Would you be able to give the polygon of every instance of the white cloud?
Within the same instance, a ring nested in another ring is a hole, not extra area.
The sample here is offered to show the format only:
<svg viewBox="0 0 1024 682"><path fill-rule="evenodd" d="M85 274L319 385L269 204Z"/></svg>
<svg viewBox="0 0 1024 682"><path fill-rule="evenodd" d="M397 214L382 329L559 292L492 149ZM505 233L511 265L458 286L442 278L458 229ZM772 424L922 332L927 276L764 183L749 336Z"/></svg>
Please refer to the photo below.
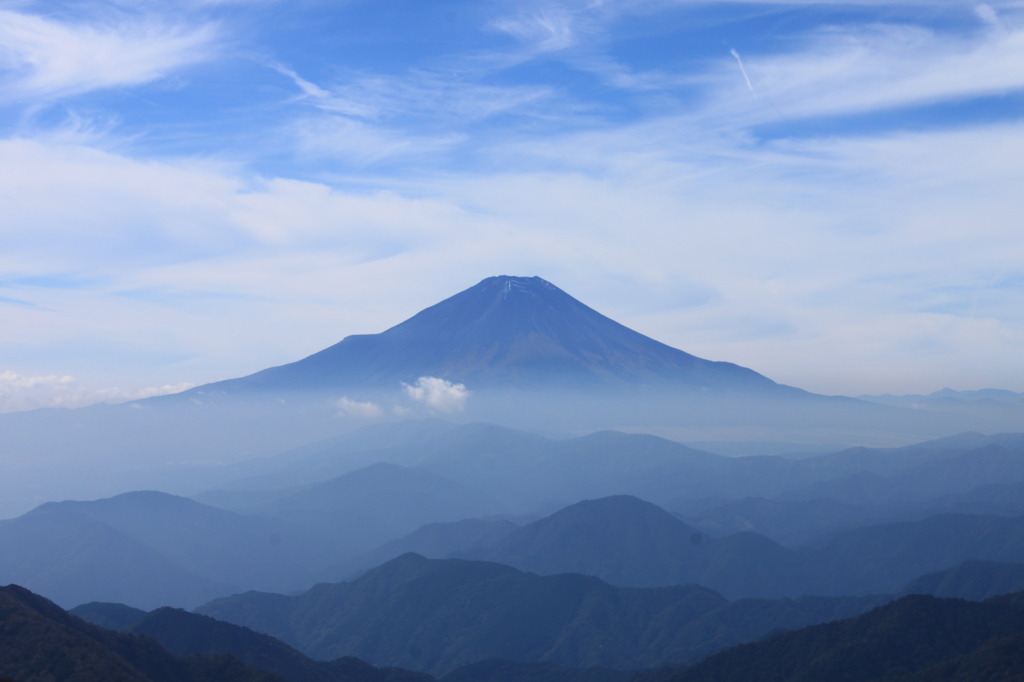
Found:
<svg viewBox="0 0 1024 682"><path fill-rule="evenodd" d="M987 24L998 27L1002 25L997 12L991 5L982 3L974 6L975 12L979 19L980 19Z"/></svg>
<svg viewBox="0 0 1024 682"><path fill-rule="evenodd" d="M939 33L922 27L907 25L874 25L841 28L832 27L815 32L801 49L777 55L745 55L743 63L751 81L756 82L761 101L751 101L746 83L736 83L735 64L722 64L719 93L709 103L704 115L708 121L724 117L726 121L735 124L829 115L847 115L894 108L919 106L1024 89L1024 30L991 31L969 36Z"/></svg>
<svg viewBox="0 0 1024 682"><path fill-rule="evenodd" d="M150 17L139 18L123 16L114 21L86 23L63 22L48 17L9 10L0 10L0 91L9 100L46 100L70 96L94 90L137 85L162 78L178 68L207 60L214 54L219 32L213 25L187 26Z"/></svg>
<svg viewBox="0 0 1024 682"><path fill-rule="evenodd" d="M340 157L350 164L367 165L398 158L423 157L445 152L464 138L456 133L433 135L414 134L398 129L391 129L340 116L303 117L290 126L301 155L307 158Z"/></svg>
<svg viewBox="0 0 1024 682"><path fill-rule="evenodd" d="M289 127L289 132L297 141L300 152L307 157L341 157L354 164L370 164L397 158L440 156L469 139L468 133L451 131L503 114L541 116L556 95L551 87L536 85L489 85L478 81L479 74L468 75L460 70L439 71L416 70L394 75L351 74L328 85L313 83L287 67L273 63L272 68L291 79L302 93L298 99L318 111L297 118Z"/></svg>
<svg viewBox="0 0 1024 682"><path fill-rule="evenodd" d="M743 62L738 52L734 49L730 49L730 53L735 59L741 74L747 87L751 92L755 92L755 91L748 74L743 64Z"/></svg>
<svg viewBox="0 0 1024 682"><path fill-rule="evenodd" d="M424 376L417 379L414 385L403 384L403 388L407 396L413 400L422 404L434 411L448 413L461 411L464 409L470 393L463 384L449 382L441 378Z"/></svg>
<svg viewBox="0 0 1024 682"><path fill-rule="evenodd" d="M23 376L11 371L0 372L0 385L9 390L18 390L33 389L42 386L65 386L74 382L74 378L66 375L63 376L53 375L30 377Z"/></svg>
<svg viewBox="0 0 1024 682"><path fill-rule="evenodd" d="M431 116L473 121L509 111L522 109L552 96L552 88L545 85L494 85L478 82L481 73L474 73L465 69L434 70L424 69L410 70L398 75L355 73L337 79L329 85L314 84L283 64L270 64L271 68L291 79L308 101L323 112L366 120L374 120L410 116Z"/></svg>
<svg viewBox="0 0 1024 682"><path fill-rule="evenodd" d="M193 384L186 384L130 389L119 387L91 388L81 385L74 377L66 375L27 376L8 370L0 372L0 412L9 412L35 409L45 407L76 408L100 402L116 403L179 392L191 388Z"/></svg>
<svg viewBox="0 0 1024 682"><path fill-rule="evenodd" d="M507 34L527 45L530 52L536 54L559 51L573 46L576 42L576 19L566 7L551 5L527 14L500 18L491 23L492 28Z"/></svg>
<svg viewBox="0 0 1024 682"><path fill-rule="evenodd" d="M0 196L0 211L5 217L2 231L7 255L19 258L24 264L49 263L49 267L84 269L95 275L120 258L139 258L138 267L179 261L183 258L217 254L245 243L247 236L221 217L229 207L222 202L244 188L240 182L224 174L214 164L138 162L125 157L76 144L47 143L25 140L0 141L0 181L6 189Z"/></svg>
<svg viewBox="0 0 1024 682"><path fill-rule="evenodd" d="M376 403L369 401L358 401L344 396L336 401L336 407L340 416L360 418L363 419L376 419L383 415L383 409Z"/></svg>

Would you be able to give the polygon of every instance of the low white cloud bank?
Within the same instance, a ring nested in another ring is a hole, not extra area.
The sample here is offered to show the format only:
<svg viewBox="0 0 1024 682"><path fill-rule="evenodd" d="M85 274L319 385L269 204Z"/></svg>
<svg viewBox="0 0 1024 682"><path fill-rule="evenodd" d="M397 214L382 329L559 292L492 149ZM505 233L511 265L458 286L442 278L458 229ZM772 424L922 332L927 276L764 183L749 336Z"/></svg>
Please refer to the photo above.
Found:
<svg viewBox="0 0 1024 682"><path fill-rule="evenodd" d="M50 407L75 408L102 402L117 403L180 392L194 386L189 383L132 389L120 387L92 388L81 385L75 377L68 375L51 375L27 376L9 370L0 372L0 412L11 412Z"/></svg>
<svg viewBox="0 0 1024 682"><path fill-rule="evenodd" d="M467 401L470 395L464 384L453 383L440 378L423 376L417 379L414 385L403 384L403 388L407 396L413 400L424 405L437 412L456 412L464 410Z"/></svg>
<svg viewBox="0 0 1024 682"><path fill-rule="evenodd" d="M336 402L336 406L339 416L352 417L366 419L373 419L381 417L383 413L382 408L376 403L369 401L359 401L343 396Z"/></svg>

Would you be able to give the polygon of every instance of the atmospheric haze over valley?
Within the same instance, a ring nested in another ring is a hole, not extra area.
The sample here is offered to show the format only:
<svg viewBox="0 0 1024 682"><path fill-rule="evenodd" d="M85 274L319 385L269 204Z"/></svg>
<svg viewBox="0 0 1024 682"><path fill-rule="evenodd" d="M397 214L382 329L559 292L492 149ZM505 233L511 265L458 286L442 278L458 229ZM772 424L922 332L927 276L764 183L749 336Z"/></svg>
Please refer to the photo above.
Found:
<svg viewBox="0 0 1024 682"><path fill-rule="evenodd" d="M298 361L165 396L75 409L44 409L0 415L0 444L13 478L2 507L10 516L50 500L95 498L135 489L156 489L189 496L267 466L277 457L284 469L289 455L344 433L395 429L427 419L498 425L563 439L606 430L649 434L730 454L820 453L852 446L895 446L971 431L994 433L1012 431L1024 414L1024 404L1017 394L944 394L903 404L892 396L869 400L819 395L775 382L756 371L727 362L705 360L642 335L598 313L540 277L493 276L378 334L354 335ZM380 459L364 454L345 465L344 458L332 465L335 473Z"/></svg>
<svg viewBox="0 0 1024 682"><path fill-rule="evenodd" d="M182 0L0 0L0 682L723 682L1020 682L1024 662L1024 181L1024 4L1018 2L760 0Z"/></svg>

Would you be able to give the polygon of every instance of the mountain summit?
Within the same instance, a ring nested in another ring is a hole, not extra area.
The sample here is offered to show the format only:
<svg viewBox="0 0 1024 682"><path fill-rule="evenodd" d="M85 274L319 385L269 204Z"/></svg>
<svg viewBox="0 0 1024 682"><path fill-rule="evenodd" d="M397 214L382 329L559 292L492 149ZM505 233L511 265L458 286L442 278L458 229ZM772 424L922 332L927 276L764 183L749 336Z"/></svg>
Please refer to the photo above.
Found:
<svg viewBox="0 0 1024 682"><path fill-rule="evenodd" d="M297 362L265 370L249 376L208 386L203 390L261 390L389 389L427 375L465 384L471 388L577 388L663 386L696 389L766 389L783 388L760 374L734 364L704 360L654 340L605 317L540 277L492 276L379 334L355 335Z"/></svg>

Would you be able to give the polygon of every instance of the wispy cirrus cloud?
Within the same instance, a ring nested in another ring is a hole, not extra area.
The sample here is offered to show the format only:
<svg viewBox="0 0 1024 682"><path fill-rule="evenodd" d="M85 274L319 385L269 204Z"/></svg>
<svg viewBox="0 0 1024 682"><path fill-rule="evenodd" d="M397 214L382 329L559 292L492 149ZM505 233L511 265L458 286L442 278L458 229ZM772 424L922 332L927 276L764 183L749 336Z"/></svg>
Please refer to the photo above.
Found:
<svg viewBox="0 0 1024 682"><path fill-rule="evenodd" d="M40 14L6 9L0 11L0 91L9 101L53 100L96 90L137 85L162 78L176 69L207 60L216 52L220 34L216 26L209 23L190 25L152 15L144 16L119 13L98 18L63 20Z"/></svg>
<svg viewBox="0 0 1024 682"><path fill-rule="evenodd" d="M943 33L927 27L902 24L877 24L866 26L830 27L810 32L801 48L784 53L744 55L742 79L735 76L736 63L729 64L728 56L723 53L721 70L705 110L707 116L729 116L737 124L827 116L842 116L957 101L1024 90L1024 28L989 29L963 33ZM762 96L762 102L751 97L752 90Z"/></svg>
<svg viewBox="0 0 1024 682"><path fill-rule="evenodd" d="M556 97L556 93L548 86L516 85L499 86L483 83L458 71L417 70L396 75L372 74L353 74L328 85L313 83L285 65L275 64L271 67L292 80L301 92L300 100L317 112L300 115L289 126L289 132L298 143L298 149L307 156L341 157L356 164L368 165L385 160L433 155L448 151L468 139L466 128L496 116L507 115L529 117L538 115L538 109Z"/></svg>
<svg viewBox="0 0 1024 682"><path fill-rule="evenodd" d="M552 3L523 12L498 18L492 21L489 26L493 29L511 36L525 46L528 54L536 55L564 50L576 44L580 28L579 23L580 17L566 6Z"/></svg>
<svg viewBox="0 0 1024 682"><path fill-rule="evenodd" d="M341 116L305 116L289 124L286 128L295 141L296 151L306 158L344 159L347 163L359 166L372 165L383 161L432 156L449 150L465 137L458 134L418 134L401 128L373 124Z"/></svg>

